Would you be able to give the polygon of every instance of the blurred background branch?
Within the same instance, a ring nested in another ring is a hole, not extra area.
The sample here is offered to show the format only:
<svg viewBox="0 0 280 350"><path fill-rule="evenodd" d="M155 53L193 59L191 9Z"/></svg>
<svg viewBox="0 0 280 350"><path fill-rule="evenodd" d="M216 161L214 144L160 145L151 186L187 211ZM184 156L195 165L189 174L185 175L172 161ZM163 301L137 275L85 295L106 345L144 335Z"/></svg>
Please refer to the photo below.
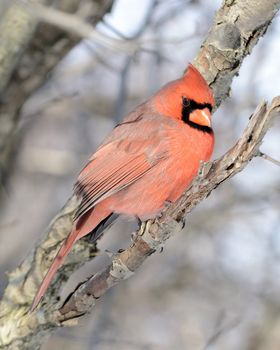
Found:
<svg viewBox="0 0 280 350"><path fill-rule="evenodd" d="M93 25L90 24L77 14L69 14L64 12L47 6L30 4L24 1L21 1L23 7L36 18L41 21L49 24L61 29L62 30L78 37L81 39L88 39L94 42L94 43L118 52L122 52L129 54L133 54L137 50L141 49L140 44L132 40L128 41L115 39L96 30Z"/></svg>
<svg viewBox="0 0 280 350"><path fill-rule="evenodd" d="M0 59L1 63L0 68L0 122L1 126L0 133L0 197L3 193L4 187L12 163L14 147L18 145L16 142L18 134L17 129L22 106L31 94L35 92L46 80L51 71L78 42L80 38L74 37L66 31L62 31L58 28L44 23L39 24L37 19L32 12L27 11L19 2L9 1L7 7L0 19ZM111 8L113 0L100 1L88 0L83 1L73 0L63 0L56 3L56 7L61 11L68 13L74 13L78 12L91 21L91 25L95 25ZM33 5L45 3L51 3L51 1L34 1Z"/></svg>

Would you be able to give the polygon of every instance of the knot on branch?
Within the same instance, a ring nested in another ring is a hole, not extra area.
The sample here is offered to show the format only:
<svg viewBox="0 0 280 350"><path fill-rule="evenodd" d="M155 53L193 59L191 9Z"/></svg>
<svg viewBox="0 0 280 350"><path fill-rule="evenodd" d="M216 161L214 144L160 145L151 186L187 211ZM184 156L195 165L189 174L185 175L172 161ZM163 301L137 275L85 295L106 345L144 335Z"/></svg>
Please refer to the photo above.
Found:
<svg viewBox="0 0 280 350"><path fill-rule="evenodd" d="M130 277L135 273L129 269L122 261L119 257L118 254L112 261L110 272L110 275L117 280L122 280L126 279Z"/></svg>

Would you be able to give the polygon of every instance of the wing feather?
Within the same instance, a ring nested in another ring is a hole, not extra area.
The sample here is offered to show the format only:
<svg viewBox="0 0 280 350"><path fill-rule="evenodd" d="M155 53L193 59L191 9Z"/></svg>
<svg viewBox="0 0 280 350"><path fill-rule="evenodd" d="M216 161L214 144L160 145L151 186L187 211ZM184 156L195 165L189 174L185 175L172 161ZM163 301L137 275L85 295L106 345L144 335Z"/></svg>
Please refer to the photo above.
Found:
<svg viewBox="0 0 280 350"><path fill-rule="evenodd" d="M149 171L157 162L150 163L144 153L139 155L126 155L115 161L100 164L94 160L88 165L91 168L86 175L82 175L78 180L75 186L75 193L83 198L75 214L74 219L78 219L99 202L132 184L132 183L136 181Z"/></svg>
<svg viewBox="0 0 280 350"><path fill-rule="evenodd" d="M108 138L104 142L90 159L88 163L81 172L74 187L74 191L77 196L81 198L81 202L75 214L74 220L79 218L101 201L129 186L139 179L165 158L167 155L166 147L162 133L164 123L166 118L136 118L136 115L134 119L135 125L134 129L126 122L116 127Z"/></svg>

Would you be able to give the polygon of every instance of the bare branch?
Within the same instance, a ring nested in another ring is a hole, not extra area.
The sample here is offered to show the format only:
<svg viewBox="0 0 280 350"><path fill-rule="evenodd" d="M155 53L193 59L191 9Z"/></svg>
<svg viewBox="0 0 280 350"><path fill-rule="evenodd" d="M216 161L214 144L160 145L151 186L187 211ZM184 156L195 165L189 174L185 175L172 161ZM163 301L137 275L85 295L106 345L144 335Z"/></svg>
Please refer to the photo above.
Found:
<svg viewBox="0 0 280 350"><path fill-rule="evenodd" d="M2 93L0 104L0 179L1 187L5 180L9 171L11 161L18 135L17 131L18 123L22 106L29 96L45 82L47 76L54 67L69 51L80 40L70 36L67 32L62 32L58 29L46 24L42 24L37 25L37 20L33 14L28 12L21 6L14 2L9 2L9 7L0 20L0 95ZM101 2L90 0L91 5L90 9L86 6L89 2L82 2L81 5L79 0L57 1L57 5L61 11L72 12L85 12L82 8L87 7L86 15L91 18L92 25L96 23L111 7L113 0L109 0ZM32 4L36 5L35 0ZM13 73L13 79L10 78Z"/></svg>
<svg viewBox="0 0 280 350"><path fill-rule="evenodd" d="M37 4L35 5L30 3L23 0L18 1L39 20L43 21L73 34L81 38L90 40L102 46L117 52L121 51L127 54L132 54L141 48L140 43L135 40L125 40L115 39L102 33L97 30L90 24L83 19L75 15L69 14L50 7Z"/></svg>
<svg viewBox="0 0 280 350"><path fill-rule="evenodd" d="M204 42L198 55L195 60L195 62L213 90L217 107L228 97L233 77L238 74L239 70L244 58L249 54L257 43L260 37L264 35L273 18L279 9L280 5L280 0L259 1L247 0L239 1L225 0L223 5L220 10L216 13L215 20L215 24L210 30L209 34Z"/></svg>
<svg viewBox="0 0 280 350"><path fill-rule="evenodd" d="M104 270L90 278L89 280L79 286L75 292L69 297L57 314L57 319L61 322L81 315L89 311L89 307L95 304L95 301L109 289L121 281L130 277L143 262L153 253L163 246L164 242L175 232L183 227L185 216L189 212L225 180L230 178L242 170L251 160L254 156L258 155L258 150L263 138L276 114L280 115L280 96L272 101L271 106L267 107L266 103L262 102L257 108L250 120L248 125L243 134L233 148L228 151L225 155L212 163L204 165L201 169L200 173L192 185L176 203L170 205L165 209L160 218L143 223L141 228L137 233L134 241L130 247L115 256L110 264Z"/></svg>

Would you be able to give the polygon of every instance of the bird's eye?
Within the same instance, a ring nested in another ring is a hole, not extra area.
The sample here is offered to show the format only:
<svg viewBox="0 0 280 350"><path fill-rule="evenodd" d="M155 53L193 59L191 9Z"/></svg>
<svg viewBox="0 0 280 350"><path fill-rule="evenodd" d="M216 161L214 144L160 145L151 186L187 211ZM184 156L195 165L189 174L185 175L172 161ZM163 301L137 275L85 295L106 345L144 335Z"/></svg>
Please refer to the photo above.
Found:
<svg viewBox="0 0 280 350"><path fill-rule="evenodd" d="M184 97L182 97L182 103L184 107L189 107L190 105L190 100L188 98Z"/></svg>

